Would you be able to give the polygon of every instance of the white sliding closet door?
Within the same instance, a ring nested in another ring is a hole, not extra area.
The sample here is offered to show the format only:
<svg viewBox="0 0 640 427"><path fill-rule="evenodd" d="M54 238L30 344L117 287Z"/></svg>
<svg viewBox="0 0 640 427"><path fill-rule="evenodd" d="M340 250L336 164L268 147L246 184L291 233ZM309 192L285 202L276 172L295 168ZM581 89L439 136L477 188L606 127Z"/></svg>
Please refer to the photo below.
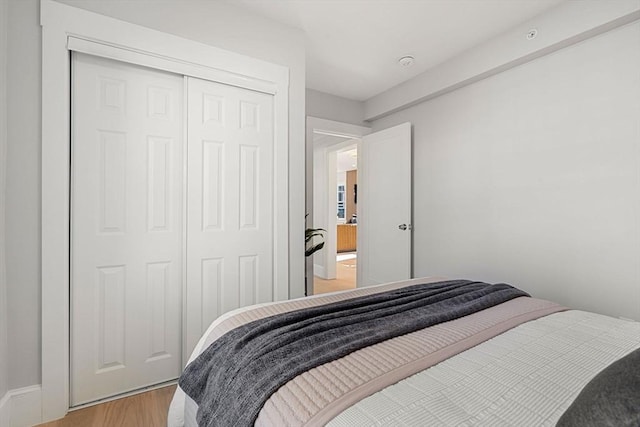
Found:
<svg viewBox="0 0 640 427"><path fill-rule="evenodd" d="M274 300L273 284L274 200L273 131L273 95L188 77L188 196L187 219L187 297L185 361L203 332L217 316L241 306ZM280 206L284 212L288 206Z"/></svg>
<svg viewBox="0 0 640 427"><path fill-rule="evenodd" d="M71 404L77 405L178 377L181 371L181 320L183 261L183 77L109 60L73 53L72 183L71 350Z"/></svg>

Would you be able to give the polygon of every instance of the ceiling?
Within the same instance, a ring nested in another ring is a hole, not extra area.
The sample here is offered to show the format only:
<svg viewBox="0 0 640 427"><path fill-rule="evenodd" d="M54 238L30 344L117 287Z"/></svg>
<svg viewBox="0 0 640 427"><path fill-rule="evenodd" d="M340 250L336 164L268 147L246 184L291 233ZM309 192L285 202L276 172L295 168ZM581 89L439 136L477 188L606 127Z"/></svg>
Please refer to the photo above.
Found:
<svg viewBox="0 0 640 427"><path fill-rule="evenodd" d="M337 152L336 166L338 172L343 172L357 169L357 147L354 143L354 145L350 147L345 150Z"/></svg>
<svg viewBox="0 0 640 427"><path fill-rule="evenodd" d="M314 133L314 145L318 146L322 145L324 147L335 145L340 143L344 143L342 147L336 153L336 166L337 172L342 172L357 169L357 141L347 137L343 137L335 135L327 135L318 133ZM351 145L345 142L351 140Z"/></svg>
<svg viewBox="0 0 640 427"><path fill-rule="evenodd" d="M304 31L306 35L306 76L308 88L354 100L363 101L370 98L526 21L566 0L225 0L257 14ZM415 64L407 69L399 65L396 60L405 55L415 56Z"/></svg>

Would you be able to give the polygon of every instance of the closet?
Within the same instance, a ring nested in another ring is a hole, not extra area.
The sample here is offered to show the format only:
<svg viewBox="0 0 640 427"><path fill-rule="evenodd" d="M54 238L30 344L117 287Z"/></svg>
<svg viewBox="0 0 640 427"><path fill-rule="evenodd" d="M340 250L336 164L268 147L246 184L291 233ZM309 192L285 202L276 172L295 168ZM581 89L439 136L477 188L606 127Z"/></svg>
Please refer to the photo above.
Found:
<svg viewBox="0 0 640 427"><path fill-rule="evenodd" d="M70 392L71 407L178 378L192 348L211 322L225 312L246 305L274 300L274 111L273 95L75 52L72 56L71 185Z"/></svg>

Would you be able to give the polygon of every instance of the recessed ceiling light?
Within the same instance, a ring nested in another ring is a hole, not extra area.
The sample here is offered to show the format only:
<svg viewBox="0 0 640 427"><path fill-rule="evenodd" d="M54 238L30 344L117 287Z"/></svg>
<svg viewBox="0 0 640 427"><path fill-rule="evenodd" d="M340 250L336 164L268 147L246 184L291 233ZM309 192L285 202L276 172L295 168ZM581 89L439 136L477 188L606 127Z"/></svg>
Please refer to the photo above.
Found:
<svg viewBox="0 0 640 427"><path fill-rule="evenodd" d="M404 67L409 67L413 65L415 61L415 59L413 56L407 55L408 56L404 56L399 59L398 60L398 64Z"/></svg>

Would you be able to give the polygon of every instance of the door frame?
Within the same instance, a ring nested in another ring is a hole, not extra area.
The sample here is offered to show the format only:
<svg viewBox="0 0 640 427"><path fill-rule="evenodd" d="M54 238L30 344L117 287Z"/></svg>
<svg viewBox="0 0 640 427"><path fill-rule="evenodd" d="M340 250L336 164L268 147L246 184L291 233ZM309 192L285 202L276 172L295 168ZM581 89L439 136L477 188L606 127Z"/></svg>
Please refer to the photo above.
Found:
<svg viewBox="0 0 640 427"><path fill-rule="evenodd" d="M317 146L313 143L314 134L319 134L359 140L372 132L372 128L310 116L307 116L306 131L306 182L306 211L309 215L307 219L307 227L314 227L314 195L313 191L314 171L314 158ZM331 223L327 224L327 238L325 245L327 249L319 252L323 259L324 265L328 266L332 262L334 272L336 261L336 234L335 226L337 222L334 218L332 230ZM313 255L306 259L306 295L313 295L314 289L313 284L314 272ZM335 153L343 147L346 141L328 145L324 150L317 151L324 157L324 164L328 165L331 152ZM325 167L324 181L328 183L331 179L328 167ZM329 209L335 209L336 202L330 206L328 199L324 203L328 210L327 214L330 219ZM334 169L333 183L336 180ZM353 145L350 141L348 145Z"/></svg>
<svg viewBox="0 0 640 427"><path fill-rule="evenodd" d="M49 0L41 0L42 52L42 244L41 252L42 296L42 361L41 422L63 417L69 409L69 364L70 220L70 157L71 79L70 50L76 50L123 61L269 93L274 96L274 282L274 296L277 301L289 298L289 214L287 209L275 211L279 207L289 205L288 176L289 129L288 104L289 69L285 67L108 17Z"/></svg>

